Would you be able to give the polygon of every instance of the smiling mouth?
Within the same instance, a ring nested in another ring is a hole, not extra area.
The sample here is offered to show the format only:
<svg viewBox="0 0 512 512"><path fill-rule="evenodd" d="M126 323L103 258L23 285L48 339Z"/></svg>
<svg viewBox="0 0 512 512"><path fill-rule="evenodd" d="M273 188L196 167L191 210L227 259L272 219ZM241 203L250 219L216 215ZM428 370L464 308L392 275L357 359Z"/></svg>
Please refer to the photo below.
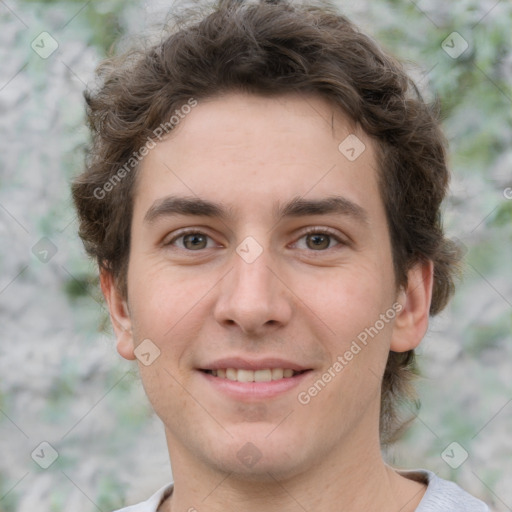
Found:
<svg viewBox="0 0 512 512"><path fill-rule="evenodd" d="M240 382L267 382L291 378L309 371L307 370L296 371L292 369L280 368L253 370L228 368L212 370L204 369L200 371L221 379L225 379Z"/></svg>

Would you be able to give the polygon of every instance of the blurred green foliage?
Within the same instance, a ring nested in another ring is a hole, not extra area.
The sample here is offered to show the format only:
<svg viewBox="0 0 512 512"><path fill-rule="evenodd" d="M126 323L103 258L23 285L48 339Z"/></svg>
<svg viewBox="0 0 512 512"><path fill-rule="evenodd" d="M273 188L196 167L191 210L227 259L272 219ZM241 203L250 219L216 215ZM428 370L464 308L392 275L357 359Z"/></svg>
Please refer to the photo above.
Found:
<svg viewBox="0 0 512 512"><path fill-rule="evenodd" d="M62 9L74 16L80 17L77 21L79 28L84 30L86 37L83 41L90 45L97 46L102 52L106 52L124 33L125 25L119 17L123 10L129 9L138 3L133 0L107 0L95 1L73 0L24 0L19 4L31 4L33 8L40 12L43 17L45 11Z"/></svg>

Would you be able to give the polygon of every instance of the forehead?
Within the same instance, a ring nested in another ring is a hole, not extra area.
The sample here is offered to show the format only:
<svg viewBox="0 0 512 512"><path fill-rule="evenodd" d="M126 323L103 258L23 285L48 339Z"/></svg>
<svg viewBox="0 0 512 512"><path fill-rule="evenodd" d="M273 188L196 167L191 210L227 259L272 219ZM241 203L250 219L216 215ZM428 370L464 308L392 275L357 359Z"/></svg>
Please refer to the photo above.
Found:
<svg viewBox="0 0 512 512"><path fill-rule="evenodd" d="M252 208L259 211L268 210L275 213L276 205L292 197L315 197L340 194L356 204L374 201L378 198L377 175L374 142L354 123L326 100L318 96L293 94L276 97L268 97L238 93L231 93L202 101L185 116L169 136L150 151L140 166L136 195L136 204L153 202L166 194L194 196L214 199L225 204L231 211Z"/></svg>

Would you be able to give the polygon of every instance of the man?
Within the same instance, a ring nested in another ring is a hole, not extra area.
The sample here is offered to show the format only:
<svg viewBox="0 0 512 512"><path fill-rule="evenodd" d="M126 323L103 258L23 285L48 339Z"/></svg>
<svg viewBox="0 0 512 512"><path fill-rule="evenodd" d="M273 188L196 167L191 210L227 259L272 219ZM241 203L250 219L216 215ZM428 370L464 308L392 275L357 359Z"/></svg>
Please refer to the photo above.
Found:
<svg viewBox="0 0 512 512"><path fill-rule="evenodd" d="M451 295L458 253L442 231L439 210L448 185L444 140L434 111L424 103L400 65L332 8L290 2L219 2L206 17L186 24L152 48L114 58L100 66L101 87L86 94L93 144L86 171L73 183L73 194L80 218L80 232L89 253L97 259L120 355L137 360L147 396L164 425L175 482L128 511L368 511L486 511L488 507L456 486L425 470L399 472L382 461L381 444L390 442L401 427L397 401L411 397L410 380L414 373L414 351L427 331L428 317L442 310Z"/></svg>

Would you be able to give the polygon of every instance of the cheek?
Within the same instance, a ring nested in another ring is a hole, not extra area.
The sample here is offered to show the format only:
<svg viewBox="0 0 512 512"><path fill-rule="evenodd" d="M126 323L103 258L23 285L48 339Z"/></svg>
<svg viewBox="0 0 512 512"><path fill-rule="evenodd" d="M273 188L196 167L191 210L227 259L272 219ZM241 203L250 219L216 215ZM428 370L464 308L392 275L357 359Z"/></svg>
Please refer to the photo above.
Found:
<svg viewBox="0 0 512 512"><path fill-rule="evenodd" d="M139 334L162 342L172 337L181 324L187 324L188 329L193 329L195 324L188 324L189 318L200 305L208 287L204 280L192 277L185 277L165 264L153 264L149 261L140 264L135 260L130 268L129 277L130 281L129 298L130 310L135 328Z"/></svg>
<svg viewBox="0 0 512 512"><path fill-rule="evenodd" d="M162 355L151 366L144 366L139 363L140 376L146 396L151 404L153 409L168 427L171 423L174 429L180 429L185 430L191 427L187 425L187 418L191 411L193 404L190 400L188 394L183 391L183 387L182 378L175 368L171 367ZM179 414L175 413L179 410Z"/></svg>
<svg viewBox="0 0 512 512"><path fill-rule="evenodd" d="M332 278L322 280L308 296L308 303L322 321L324 328L315 335L322 340L323 348L330 354L329 373L323 377L330 382L322 390L322 396L316 404L337 403L341 406L346 407L345 412L357 410L364 401L371 402L379 400L381 379L388 356L395 312L392 308L394 298L391 285L392 276L383 275L383 268L368 263L338 271ZM380 317L389 313L383 322Z"/></svg>
<svg viewBox="0 0 512 512"><path fill-rule="evenodd" d="M383 269L369 263L357 266L353 265L342 268L329 273L319 274L314 278L308 277L298 278L302 285L297 287L298 294L323 323L331 338L347 342L355 337L366 328L371 327L392 304L393 299L392 288L390 284L392 276L383 275Z"/></svg>

